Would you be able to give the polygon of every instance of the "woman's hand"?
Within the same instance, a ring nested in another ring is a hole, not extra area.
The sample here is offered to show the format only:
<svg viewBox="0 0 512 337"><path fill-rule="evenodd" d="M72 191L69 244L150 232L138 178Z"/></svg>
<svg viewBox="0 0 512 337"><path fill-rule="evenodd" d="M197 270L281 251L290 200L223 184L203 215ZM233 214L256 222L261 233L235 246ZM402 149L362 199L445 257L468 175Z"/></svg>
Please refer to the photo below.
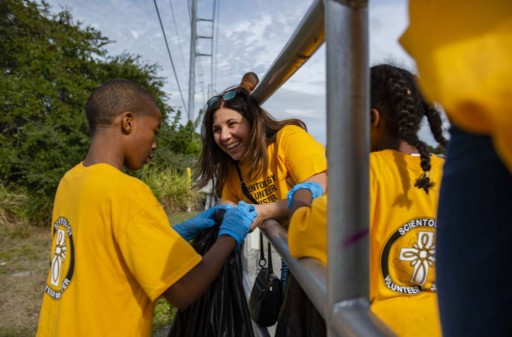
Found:
<svg viewBox="0 0 512 337"><path fill-rule="evenodd" d="M282 221L287 219L288 213L287 200L278 200L278 201L271 203L262 204L258 204L254 205L255 209L257 213L257 216L253 223L251 227L251 231L257 227L261 227L260 225L266 220L270 219L274 219L277 221Z"/></svg>
<svg viewBox="0 0 512 337"><path fill-rule="evenodd" d="M237 204L229 200L224 200L220 203L223 204L225 204L230 205L234 207L238 206L237 205Z"/></svg>

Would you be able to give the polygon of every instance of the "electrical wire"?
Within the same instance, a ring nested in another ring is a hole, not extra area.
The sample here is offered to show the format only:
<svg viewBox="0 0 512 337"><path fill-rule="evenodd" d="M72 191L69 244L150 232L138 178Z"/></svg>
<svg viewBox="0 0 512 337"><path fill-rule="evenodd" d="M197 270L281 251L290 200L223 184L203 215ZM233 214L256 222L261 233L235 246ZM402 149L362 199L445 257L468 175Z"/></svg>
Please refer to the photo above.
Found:
<svg viewBox="0 0 512 337"><path fill-rule="evenodd" d="M183 68L185 69L187 68L185 64L183 53L181 45L181 40L179 34L179 32L177 26L176 19L172 3L172 0L169 0L169 4L170 6L174 24L174 26L176 33L178 44L180 52L181 60L183 64Z"/></svg>
<svg viewBox="0 0 512 337"><path fill-rule="evenodd" d="M220 9L220 0L216 0L216 7L214 15L214 18L216 15L216 19L214 19L215 34L214 35L215 43L215 47L213 51L212 49L212 72L211 87L212 93L213 93L216 86L217 76L217 65L218 43L219 37L218 33L219 27L218 21L219 23Z"/></svg>
<svg viewBox="0 0 512 337"><path fill-rule="evenodd" d="M187 6L189 18L189 22L191 22L192 18L190 17L192 16L191 13L191 6L192 6L190 2L190 0L187 0L187 2L188 8Z"/></svg>
<svg viewBox="0 0 512 337"><path fill-rule="evenodd" d="M174 73L178 88L183 104L183 109L185 110L186 114L188 114L187 107L184 100L181 88L179 82L174 64L165 32L162 22L160 14L156 0L154 0L155 7L160 24L168 54L171 62L172 68Z"/></svg>

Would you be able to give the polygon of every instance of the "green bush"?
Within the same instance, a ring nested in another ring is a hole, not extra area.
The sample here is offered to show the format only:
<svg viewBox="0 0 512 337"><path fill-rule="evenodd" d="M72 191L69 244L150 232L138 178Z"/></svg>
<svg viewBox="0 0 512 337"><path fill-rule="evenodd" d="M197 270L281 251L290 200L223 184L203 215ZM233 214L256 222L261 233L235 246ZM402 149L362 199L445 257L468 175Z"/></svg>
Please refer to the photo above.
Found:
<svg viewBox="0 0 512 337"><path fill-rule="evenodd" d="M159 65L145 63L139 56L126 53L114 56L108 55L105 47L112 42L93 27L84 26L66 10L52 15L48 4L43 1L25 0L0 0L0 126L0 182L11 191L22 190L30 201L25 203L24 211L32 224L47 224L50 220L52 203L59 182L65 172L85 158L90 140L89 130L84 111L85 103L91 91L106 80L113 78L127 78L147 89L155 99L163 115L159 143L159 154L155 161L159 166L166 167L170 165L181 172L196 161L200 148L200 137L195 131L198 120L180 126L180 113L175 113L169 104L170 96L163 91L164 78L158 76ZM177 200L172 200L171 206L182 204ZM170 192L160 193L167 199Z"/></svg>
<svg viewBox="0 0 512 337"><path fill-rule="evenodd" d="M20 191L14 192L7 189L4 185L0 183L0 224L17 223L26 223L28 219L26 208L27 207L29 198L28 198L27 194Z"/></svg>
<svg viewBox="0 0 512 337"><path fill-rule="evenodd" d="M149 165L142 170L140 177L145 183L149 185L157 198L162 204L168 214L179 211L195 210L201 202L201 195L196 191L191 189L191 182L186 172L180 172L176 169L171 167L164 169L154 165Z"/></svg>

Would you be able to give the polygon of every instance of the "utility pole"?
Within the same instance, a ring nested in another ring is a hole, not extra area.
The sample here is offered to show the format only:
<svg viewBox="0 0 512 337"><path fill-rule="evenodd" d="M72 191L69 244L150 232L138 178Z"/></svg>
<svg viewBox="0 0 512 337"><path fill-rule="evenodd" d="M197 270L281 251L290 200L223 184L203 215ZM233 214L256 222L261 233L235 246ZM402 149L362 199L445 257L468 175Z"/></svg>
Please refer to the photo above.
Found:
<svg viewBox="0 0 512 337"><path fill-rule="evenodd" d="M197 0L191 0L191 30L190 53L189 76L189 86L188 109L188 117L189 121L194 121L194 110L195 88L195 70L196 50L197 32L196 28L197 18L197 13L196 4Z"/></svg>
<svg viewBox="0 0 512 337"><path fill-rule="evenodd" d="M188 119L192 121L194 120L195 87L196 56L204 56L212 58L213 50L214 22L216 5L216 0L214 2L214 9L212 12L212 19L197 18L197 0L191 0L191 30L190 53L189 80L189 88L188 111ZM207 39L211 40L211 51L209 54L203 53L198 53L196 50L198 39ZM211 35L198 35L197 30L197 22L211 22Z"/></svg>

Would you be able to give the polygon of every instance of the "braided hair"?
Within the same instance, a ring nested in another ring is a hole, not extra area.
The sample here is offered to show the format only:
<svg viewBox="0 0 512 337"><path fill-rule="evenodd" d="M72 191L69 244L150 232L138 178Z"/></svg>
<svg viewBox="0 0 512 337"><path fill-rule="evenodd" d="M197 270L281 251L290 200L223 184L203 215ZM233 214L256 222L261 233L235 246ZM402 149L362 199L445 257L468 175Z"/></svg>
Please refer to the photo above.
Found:
<svg viewBox="0 0 512 337"><path fill-rule="evenodd" d="M426 117L435 140L444 148L447 142L442 133L442 123L440 112L433 106L426 102L418 88L413 74L406 70L389 65L384 64L371 67L371 108L375 108L382 114L386 121L391 135L399 138L418 149L421 160L421 167L423 172L416 181L415 187L422 189L428 194L429 188L433 186L428 174L431 168L430 157L430 152L426 143L419 139L417 134L424 116Z"/></svg>

